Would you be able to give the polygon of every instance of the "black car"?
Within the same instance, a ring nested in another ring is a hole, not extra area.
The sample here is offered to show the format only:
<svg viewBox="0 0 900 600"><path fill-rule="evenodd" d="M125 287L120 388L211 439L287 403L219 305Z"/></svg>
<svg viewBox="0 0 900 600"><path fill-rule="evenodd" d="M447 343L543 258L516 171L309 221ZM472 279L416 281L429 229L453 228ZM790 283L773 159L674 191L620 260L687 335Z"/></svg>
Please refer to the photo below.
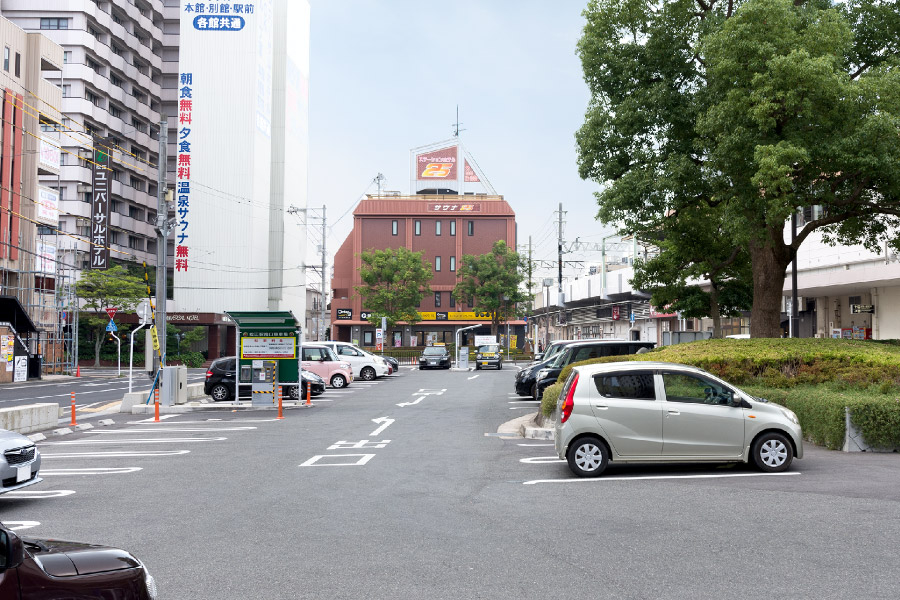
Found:
<svg viewBox="0 0 900 600"><path fill-rule="evenodd" d="M399 369L399 362L395 357L384 355L380 357L389 363L389 365L392 369L392 373L397 373Z"/></svg>
<svg viewBox="0 0 900 600"><path fill-rule="evenodd" d="M514 385L515 392L520 396L527 397L535 395L535 387L537 379L536 375L538 371L550 365L556 358L558 354L565 346L575 343L577 340L559 340L551 343L547 348L543 354L544 358L525 367L516 374Z"/></svg>
<svg viewBox="0 0 900 600"><path fill-rule="evenodd" d="M451 359L449 351L446 346L430 346L425 349L419 358L419 369L436 368L451 369Z"/></svg>
<svg viewBox="0 0 900 600"><path fill-rule="evenodd" d="M594 340L592 341L579 341L568 345L552 359L550 364L543 367L536 371L536 380L533 397L536 401L542 398L543 390L555 383L564 368L573 363L600 357L636 354L643 349L646 351L655 348L655 342L648 342L621 340Z"/></svg>
<svg viewBox="0 0 900 600"><path fill-rule="evenodd" d="M228 401L234 399L235 385L236 357L226 357L214 360L206 373L204 388L204 394L209 395L215 401ZM308 386L312 396L317 396L325 392L325 383L323 379L314 373L304 370L302 376L301 393L298 394L297 385L288 383L282 384L283 393L292 399L298 399L306 396ZM252 388L248 385L243 385L240 396L250 398Z"/></svg>

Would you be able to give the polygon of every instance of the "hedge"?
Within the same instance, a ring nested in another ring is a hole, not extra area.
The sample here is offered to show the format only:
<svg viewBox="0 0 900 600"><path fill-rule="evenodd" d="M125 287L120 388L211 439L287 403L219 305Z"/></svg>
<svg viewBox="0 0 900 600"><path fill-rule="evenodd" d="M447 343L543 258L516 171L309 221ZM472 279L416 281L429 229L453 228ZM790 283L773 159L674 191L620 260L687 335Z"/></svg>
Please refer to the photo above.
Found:
<svg viewBox="0 0 900 600"><path fill-rule="evenodd" d="M663 347L644 354L593 359L566 366L557 381L565 381L574 366L599 363L627 361L655 361L685 364L704 369L754 395L765 397L794 411L798 416L807 440L835 450L842 447L845 435L845 407L850 407L852 422L860 431L866 444L878 447L900 447L900 344L838 339L769 339L725 340L717 339ZM552 403L542 403L542 410L548 417L555 406L558 389Z"/></svg>

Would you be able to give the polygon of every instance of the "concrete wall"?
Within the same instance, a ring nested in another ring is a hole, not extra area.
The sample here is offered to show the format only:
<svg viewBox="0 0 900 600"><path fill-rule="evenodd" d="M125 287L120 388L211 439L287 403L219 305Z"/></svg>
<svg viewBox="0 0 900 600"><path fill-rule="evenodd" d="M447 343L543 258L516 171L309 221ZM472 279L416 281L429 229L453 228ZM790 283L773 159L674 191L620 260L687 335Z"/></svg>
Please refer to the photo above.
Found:
<svg viewBox="0 0 900 600"><path fill-rule="evenodd" d="M0 428L24 434L48 429L57 425L59 420L59 406L54 403L41 403L16 407L0 408Z"/></svg>

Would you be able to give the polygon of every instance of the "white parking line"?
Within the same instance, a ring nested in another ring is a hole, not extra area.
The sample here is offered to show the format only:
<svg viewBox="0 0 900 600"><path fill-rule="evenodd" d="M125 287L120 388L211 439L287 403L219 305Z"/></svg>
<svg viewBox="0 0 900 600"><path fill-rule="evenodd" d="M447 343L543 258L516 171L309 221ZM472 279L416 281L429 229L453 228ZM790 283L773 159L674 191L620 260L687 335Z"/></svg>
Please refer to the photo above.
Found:
<svg viewBox="0 0 900 600"><path fill-rule="evenodd" d="M527 464L537 464L556 463L567 462L564 460L560 459L556 456L550 456L548 457L531 457L522 459L521 458L519 462Z"/></svg>
<svg viewBox="0 0 900 600"><path fill-rule="evenodd" d="M191 452L188 450L173 450L171 451L124 452L119 452L115 451L109 452L60 453L56 454L41 453L42 460L49 458L103 458L146 457L155 457L185 455Z"/></svg>
<svg viewBox="0 0 900 600"><path fill-rule="evenodd" d="M549 479L541 480L535 480L523 482L523 485L531 485L543 483L578 483L593 482L655 480L701 479L709 479L751 477L784 476L789 476L800 475L800 472L783 472L781 473L745 473L723 474L693 475L651 476L632 476L610 477L582 478Z"/></svg>
<svg viewBox="0 0 900 600"><path fill-rule="evenodd" d="M105 467L87 467L85 468L59 469L41 469L41 476L61 476L84 475L126 474L136 472L143 469L140 467L121 467L117 468Z"/></svg>
<svg viewBox="0 0 900 600"><path fill-rule="evenodd" d="M525 447L540 447L553 446L556 444L549 443L551 444L539 443L536 444L532 443L519 443L518 446Z"/></svg>
<svg viewBox="0 0 900 600"><path fill-rule="evenodd" d="M539 404L542 402L538 400L517 400L515 401L508 401L508 403L513 404L521 403L526 404Z"/></svg>
<svg viewBox="0 0 900 600"><path fill-rule="evenodd" d="M72 495L76 493L74 490L36 490L32 491L26 490L21 490L17 491L13 491L0 495L0 500L7 498L12 499L40 499L62 497Z"/></svg>
<svg viewBox="0 0 900 600"><path fill-rule="evenodd" d="M467 380L472 380L480 376L477 374L467 378L469 379Z"/></svg>
<svg viewBox="0 0 900 600"><path fill-rule="evenodd" d="M523 409L532 409L535 407L530 405L528 406L521 406L509 407L510 410Z"/></svg>
<svg viewBox="0 0 900 600"><path fill-rule="evenodd" d="M238 426L236 427L225 427L193 428L164 427L142 428L130 428L111 430L98 430L93 433L100 434L159 433L182 432L189 432L193 433L204 432L237 431L254 430L258 428L254 426Z"/></svg>
<svg viewBox="0 0 900 600"><path fill-rule="evenodd" d="M195 438L166 438L162 439L158 438L140 439L100 439L94 438L79 440L52 442L45 442L41 443L41 447L52 445L60 446L79 445L108 444L124 444L179 443L183 442L185 443L215 441L223 441L227 439L226 437L220 437L202 438L199 437Z"/></svg>
<svg viewBox="0 0 900 600"><path fill-rule="evenodd" d="M138 424L155 422L155 417L152 417L138 421L132 421L128 424ZM163 420L170 419L175 417L182 416L177 414L171 414L167 415L160 415L160 422Z"/></svg>
<svg viewBox="0 0 900 600"><path fill-rule="evenodd" d="M40 525L40 522L34 521L4 521L4 525L8 528L13 531L18 531L35 527Z"/></svg>

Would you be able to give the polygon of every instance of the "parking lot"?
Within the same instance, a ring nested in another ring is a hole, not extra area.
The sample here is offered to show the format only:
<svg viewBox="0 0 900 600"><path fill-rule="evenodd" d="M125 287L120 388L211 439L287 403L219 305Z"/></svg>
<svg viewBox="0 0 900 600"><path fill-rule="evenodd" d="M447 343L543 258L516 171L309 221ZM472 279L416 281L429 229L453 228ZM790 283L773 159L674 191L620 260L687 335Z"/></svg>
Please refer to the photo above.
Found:
<svg viewBox="0 0 900 600"><path fill-rule="evenodd" d="M119 414L114 425L42 441L44 483L0 497L0 517L26 535L82 540L127 548L149 565L165 598L264 597L268 598L533 597L589 596L607 598L741 598L771 595L794 598L896 598L900 573L892 549L900 531L900 458L895 454L843 454L813 447L783 475L764 475L745 465L611 466L602 478L575 479L547 441L497 436L499 425L535 410L537 405L512 393L513 368L500 371L422 371L402 368L398 375L326 392L312 407L288 410L279 422L272 411L193 413L168 417L161 422Z"/></svg>

